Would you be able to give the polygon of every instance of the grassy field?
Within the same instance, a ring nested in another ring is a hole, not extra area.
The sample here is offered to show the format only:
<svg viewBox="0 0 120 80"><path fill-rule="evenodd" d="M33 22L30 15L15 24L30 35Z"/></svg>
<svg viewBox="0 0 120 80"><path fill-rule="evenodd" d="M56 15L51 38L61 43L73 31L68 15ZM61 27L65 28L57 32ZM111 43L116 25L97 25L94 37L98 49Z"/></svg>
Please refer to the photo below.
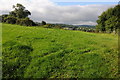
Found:
<svg viewBox="0 0 120 80"><path fill-rule="evenodd" d="M3 52L2 56L3 60L3 77L6 78L14 77L35 78L85 78L114 78L118 77L118 72L117 74L118 68L118 48L117 44L118 40L117 35L111 34L91 33L84 32L78 31L74 31L58 29L50 29L38 27L28 27L15 25L7 24L3 24L2 35L3 36L2 41L3 49L2 47Z"/></svg>

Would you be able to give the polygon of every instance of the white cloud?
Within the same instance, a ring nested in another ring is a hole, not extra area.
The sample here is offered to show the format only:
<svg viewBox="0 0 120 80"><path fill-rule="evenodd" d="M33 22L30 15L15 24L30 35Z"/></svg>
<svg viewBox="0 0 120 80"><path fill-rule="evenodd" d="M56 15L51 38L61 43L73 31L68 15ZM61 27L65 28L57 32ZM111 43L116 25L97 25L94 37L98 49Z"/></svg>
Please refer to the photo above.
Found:
<svg viewBox="0 0 120 80"><path fill-rule="evenodd" d="M110 7L114 6L112 5L85 5L79 6L81 5L67 6L61 6L54 3L49 0L0 0L0 14L5 13L7 13L11 11L12 9L12 5L15 5L16 3L20 3L24 5L26 8L27 9L32 13L31 17L33 20L41 22L43 20L44 20L49 23L59 23L76 24L96 24L96 22L95 22L97 19L98 15L99 15L104 11Z"/></svg>

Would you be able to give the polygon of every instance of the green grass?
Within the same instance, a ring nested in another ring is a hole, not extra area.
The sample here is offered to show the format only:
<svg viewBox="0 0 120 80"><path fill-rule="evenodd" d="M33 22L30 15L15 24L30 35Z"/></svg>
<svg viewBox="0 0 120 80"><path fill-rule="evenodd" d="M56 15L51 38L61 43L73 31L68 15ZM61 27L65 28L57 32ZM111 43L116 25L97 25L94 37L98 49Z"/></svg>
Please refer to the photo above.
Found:
<svg viewBox="0 0 120 80"><path fill-rule="evenodd" d="M3 29L2 33L3 37L2 39L3 49L3 77L6 78L14 77L35 78L117 78L118 76L118 48L117 44L118 40L117 35L111 34L90 33L78 31L74 31L57 29L50 29L38 27L28 27L15 25L7 24L3 24Z"/></svg>
<svg viewBox="0 0 120 80"><path fill-rule="evenodd" d="M2 79L2 23L0 23L0 79Z"/></svg>

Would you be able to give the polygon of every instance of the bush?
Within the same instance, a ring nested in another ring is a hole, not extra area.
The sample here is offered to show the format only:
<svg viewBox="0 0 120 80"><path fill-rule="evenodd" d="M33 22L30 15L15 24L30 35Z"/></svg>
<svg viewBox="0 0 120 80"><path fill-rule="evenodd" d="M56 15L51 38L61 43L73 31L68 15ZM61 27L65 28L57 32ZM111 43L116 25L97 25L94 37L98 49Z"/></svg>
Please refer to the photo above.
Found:
<svg viewBox="0 0 120 80"><path fill-rule="evenodd" d="M8 17L5 17L3 22L10 23L11 24L15 24L17 19L15 17L11 16L6 16Z"/></svg>
<svg viewBox="0 0 120 80"><path fill-rule="evenodd" d="M5 19L8 15L6 14L0 16L0 21L2 22L6 22Z"/></svg>
<svg viewBox="0 0 120 80"><path fill-rule="evenodd" d="M28 18L23 18L25 19L17 19L16 24L22 25L23 26L35 26L36 25L33 21Z"/></svg>
<svg viewBox="0 0 120 80"><path fill-rule="evenodd" d="M54 24L47 24L47 25L43 27L48 28L57 28L62 29L62 26Z"/></svg>

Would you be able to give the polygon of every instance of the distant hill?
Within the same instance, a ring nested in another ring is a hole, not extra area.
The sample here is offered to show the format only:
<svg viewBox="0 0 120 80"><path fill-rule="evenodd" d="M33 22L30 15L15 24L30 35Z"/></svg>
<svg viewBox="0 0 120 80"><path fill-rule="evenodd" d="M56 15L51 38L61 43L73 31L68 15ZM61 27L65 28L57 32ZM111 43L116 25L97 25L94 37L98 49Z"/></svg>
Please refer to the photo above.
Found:
<svg viewBox="0 0 120 80"><path fill-rule="evenodd" d="M80 27L84 27L91 28L95 28L95 25L76 25L74 26Z"/></svg>
<svg viewBox="0 0 120 80"><path fill-rule="evenodd" d="M66 24L52 24L50 25L54 27L55 26L61 26L63 28L67 27L68 28L77 28L81 27L90 28L95 28L95 25L78 25ZM50 24L49 22L48 24Z"/></svg>

